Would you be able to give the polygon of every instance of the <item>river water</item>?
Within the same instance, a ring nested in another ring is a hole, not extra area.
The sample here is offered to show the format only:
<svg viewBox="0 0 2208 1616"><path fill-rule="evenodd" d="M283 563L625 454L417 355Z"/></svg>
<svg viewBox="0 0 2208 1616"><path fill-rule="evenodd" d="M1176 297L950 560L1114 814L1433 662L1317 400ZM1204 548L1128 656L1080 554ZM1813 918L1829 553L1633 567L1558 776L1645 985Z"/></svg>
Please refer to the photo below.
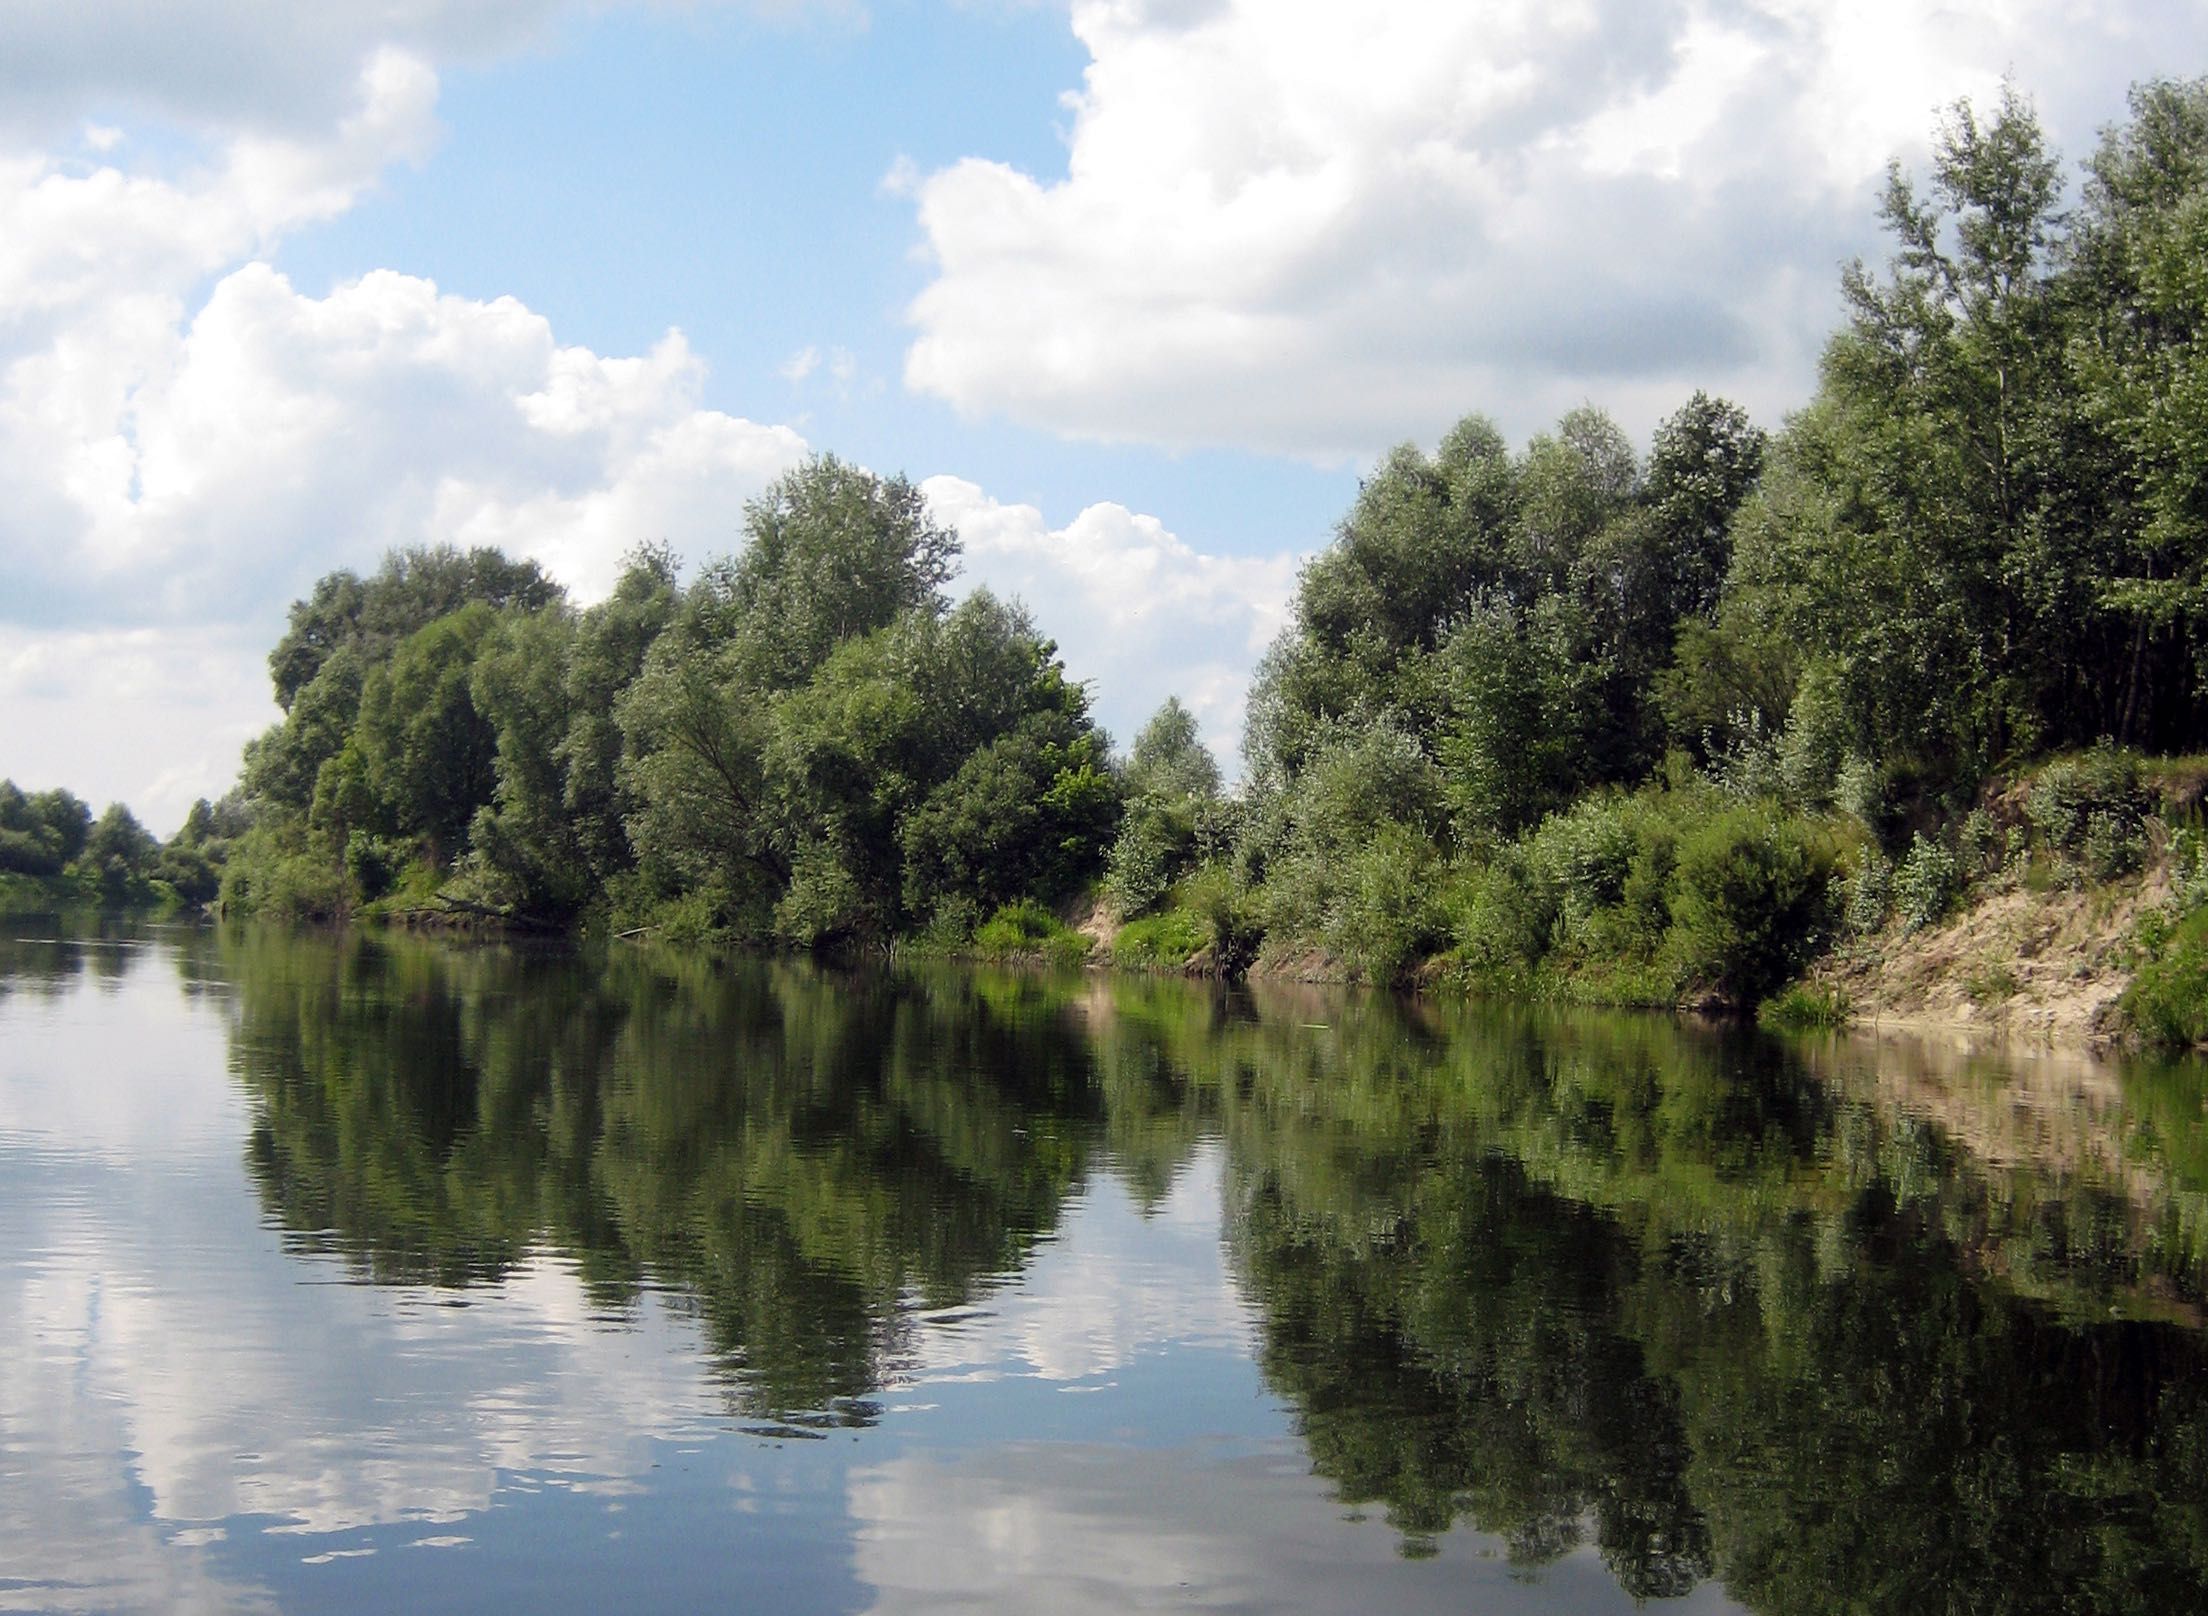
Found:
<svg viewBox="0 0 2208 1616"><path fill-rule="evenodd" d="M0 920L0 1611L1493 1611L2197 1611L2208 1607L2208 1085L2199 1066L2124 1066L1856 1039L1785 1040L1669 1020L1411 1004L1375 995L946 970L874 971L187 927L84 930Z"/></svg>

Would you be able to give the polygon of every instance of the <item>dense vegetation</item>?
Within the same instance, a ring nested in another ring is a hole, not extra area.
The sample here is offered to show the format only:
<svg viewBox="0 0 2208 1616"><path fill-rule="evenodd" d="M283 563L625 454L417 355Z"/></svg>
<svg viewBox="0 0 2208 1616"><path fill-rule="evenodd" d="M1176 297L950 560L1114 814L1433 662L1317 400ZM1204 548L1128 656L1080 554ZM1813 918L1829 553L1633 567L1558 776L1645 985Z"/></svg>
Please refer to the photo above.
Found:
<svg viewBox="0 0 2208 1616"><path fill-rule="evenodd" d="M298 916L434 911L804 947L920 938L941 946L1080 955L1073 905L1102 897L1126 962L1239 970L1260 958L1394 981L1421 969L1499 988L1632 1002L1759 1001L1838 939L1935 920L1975 882L2104 880L2168 868L2174 898L2141 949L2180 1007L2199 978L2197 774L2153 762L2208 747L2208 82L2146 84L2096 151L2074 200L2027 104L2007 93L1988 119L1960 106L1940 131L1928 184L1893 173L1882 204L1894 257L1844 274L1847 321L1828 343L1818 395L1771 437L1727 401L1697 394L1659 427L1644 456L1601 411L1580 408L1517 451L1480 417L1382 462L1300 582L1289 627L1264 659L1249 702L1244 778L1230 795L1186 708L1169 702L1119 759L1023 610L981 593L947 604L958 549L909 484L819 458L747 507L743 548L684 583L664 551L638 550L610 599L580 611L531 563L436 548L394 553L373 576L334 573L297 605L270 665L284 719L248 747L239 793L158 871L120 829L95 861L198 895L224 847L228 906ZM30 799L9 806L0 858L71 869L81 850ZM2177 1038L2190 1026L2141 1000L2141 1022Z"/></svg>
<svg viewBox="0 0 2208 1616"><path fill-rule="evenodd" d="M75 906L202 905L215 896L231 839L243 831L247 818L243 803L231 797L218 807L203 800L194 804L183 826L165 844L145 829L126 806L114 802L95 820L87 804L63 788L27 794L11 780L0 780L0 910Z"/></svg>
<svg viewBox="0 0 2208 1616"><path fill-rule="evenodd" d="M1698 396L1660 428L1644 461L1599 412L1578 410L1516 454L1477 417L1455 427L1433 455L1401 449L1368 480L1333 545L1303 574L1291 626L1267 658L1251 700L1245 802L1230 856L1196 873L1181 903L1216 932L1320 947L1382 979L1438 954L1472 980L1624 1000L1762 996L1837 936L1935 920L1973 879L2109 879L2162 859L2194 904L2201 859L2183 772L2140 763L2208 746L2202 623L2208 595L2208 82L2140 88L2129 123L2106 134L2073 208L2029 108L2011 94L1987 121L1960 107L1940 134L1929 187L1893 175L1883 203L1894 259L1845 275L1848 320L1827 346L1819 395L1770 440L1725 402Z"/></svg>
<svg viewBox="0 0 2208 1616"><path fill-rule="evenodd" d="M242 784L259 817L223 888L235 906L310 916L436 902L517 921L564 927L595 910L616 929L654 925L678 936L814 944L885 939L930 924L961 934L1015 896L1060 897L1093 871L1116 826L1120 792L1086 702L1022 610L979 591L953 608L941 593L956 552L954 536L929 521L916 488L823 457L784 478L745 511L748 545L683 586L664 552L639 551L607 601L580 612L534 567L488 551L414 550L393 555L373 578L334 574L298 605L271 662L286 718L249 746Z"/></svg>

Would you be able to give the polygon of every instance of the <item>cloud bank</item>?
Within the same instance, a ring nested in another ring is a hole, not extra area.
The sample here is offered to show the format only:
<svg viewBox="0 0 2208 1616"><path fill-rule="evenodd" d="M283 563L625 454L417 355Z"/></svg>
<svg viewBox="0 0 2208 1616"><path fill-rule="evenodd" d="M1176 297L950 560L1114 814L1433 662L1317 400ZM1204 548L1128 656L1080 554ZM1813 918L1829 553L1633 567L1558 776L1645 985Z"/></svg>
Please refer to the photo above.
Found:
<svg viewBox="0 0 2208 1616"><path fill-rule="evenodd" d="M1699 385L1735 396L1768 421L1806 399L1846 258L1880 251L1871 209L1887 161L1921 155L1936 112L1963 96L1985 103L2010 73L2072 157L2083 156L2135 77L2208 61L2208 10L2142 1L2111 5L2062 0L1636 0L1406 0L1379 8L1258 0L1073 0L1071 25L1092 58L1071 112L1067 174L1052 180L974 156L917 181L918 222L934 276L912 305L906 383L969 414L1002 416L1074 437L1174 446L1231 445L1327 459L1360 459L1406 437L1429 441L1465 410L1482 409L1522 434L1591 397L1643 429Z"/></svg>

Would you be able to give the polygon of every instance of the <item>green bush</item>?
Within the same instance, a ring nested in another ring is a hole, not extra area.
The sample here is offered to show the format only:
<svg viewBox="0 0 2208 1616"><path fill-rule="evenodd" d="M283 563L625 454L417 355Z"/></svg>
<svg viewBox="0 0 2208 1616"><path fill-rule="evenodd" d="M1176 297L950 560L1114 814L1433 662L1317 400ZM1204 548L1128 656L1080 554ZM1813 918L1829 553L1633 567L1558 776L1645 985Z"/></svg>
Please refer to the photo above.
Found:
<svg viewBox="0 0 2208 1616"><path fill-rule="evenodd" d="M1964 982L1964 992L1974 1005L1987 1006L2003 1003L2014 997L2022 985L2014 970L2005 964L1996 963L1981 967L1968 973Z"/></svg>
<svg viewBox="0 0 2208 1616"><path fill-rule="evenodd" d="M725 932L719 920L711 894L704 890L695 890L663 902L656 910L651 925L653 939L676 947L693 948L712 946L725 940Z"/></svg>
<svg viewBox="0 0 2208 1616"><path fill-rule="evenodd" d="M1200 916L1184 908L1174 907L1132 922L1120 928L1111 948L1116 963L1141 967L1178 968L1212 941L1210 928Z"/></svg>
<svg viewBox="0 0 2208 1616"><path fill-rule="evenodd" d="M1385 983L1398 980L1424 954L1440 947L1447 933L1440 895L1442 864L1438 851L1424 834L1405 825L1389 824L1346 860L1323 931L1329 946L1354 963L1368 980Z"/></svg>
<svg viewBox="0 0 2208 1616"><path fill-rule="evenodd" d="M1123 915L1130 917L1140 916L1162 898L1190 856L1196 838L1190 815L1145 797L1130 805L1111 849L1106 866L1106 890Z"/></svg>
<svg viewBox="0 0 2208 1616"><path fill-rule="evenodd" d="M1088 956L1089 939L1061 923L1046 907L1032 899L1020 899L1000 906L972 936L976 952L995 957L1043 957L1058 964L1079 964Z"/></svg>
<svg viewBox="0 0 2208 1616"><path fill-rule="evenodd" d="M1803 1031L1844 1026L1853 1008L1845 990L1822 984L1795 983L1759 1005L1757 1020L1767 1028L1780 1031Z"/></svg>
<svg viewBox="0 0 2208 1616"><path fill-rule="evenodd" d="M2174 1051L2208 1042L2208 908L2193 913L2150 944L2150 957L2142 964L2119 1002L2119 1013L2134 1032L2148 1045Z"/></svg>
<svg viewBox="0 0 2208 1616"><path fill-rule="evenodd" d="M1961 867L1954 853L1940 842L1918 833L1915 837L1909 853L1894 873L1892 882L1893 898L1909 930L1917 930L1934 923L1946 915L1962 891Z"/></svg>
<svg viewBox="0 0 2208 1616"><path fill-rule="evenodd" d="M1957 850L1965 879L1974 879L1996 873L2007 850L2003 836L1990 814L1984 808L1974 808L1964 818L1957 832Z"/></svg>
<svg viewBox="0 0 2208 1616"><path fill-rule="evenodd" d="M327 921L344 919L352 912L353 896L350 880L327 858L311 851L278 851L263 845L250 857L234 857L224 870L219 902L226 911L288 921Z"/></svg>
<svg viewBox="0 0 2208 1616"><path fill-rule="evenodd" d="M1710 816L1680 840L1671 904L1671 929L1666 941L1685 983L1700 986L1735 1005L1752 1005L1801 971L1829 924L1829 892L1833 861L1802 821L1784 817L1763 806L1741 805Z"/></svg>
<svg viewBox="0 0 2208 1616"><path fill-rule="evenodd" d="M1607 796L1590 798L1545 820L1531 837L1527 848L1530 868L1553 896L1560 913L1560 925L1567 928L1620 900L1640 849L1631 800Z"/></svg>
<svg viewBox="0 0 2208 1616"><path fill-rule="evenodd" d="M1180 885L1180 906L1198 916L1209 929L1214 948L1215 969L1223 976L1240 976L1255 959L1264 936L1252 897L1230 868L1215 863L1198 869Z"/></svg>
<svg viewBox="0 0 2208 1616"><path fill-rule="evenodd" d="M363 829L349 832L345 846L345 868L360 897L369 901L383 897L400 881L413 854L412 844L405 839L377 837Z"/></svg>
<svg viewBox="0 0 2208 1616"><path fill-rule="evenodd" d="M2126 751L2104 744L2080 755L2056 760L2042 769L2027 798L2025 813L2049 850L2090 879L2107 880L2139 868L2146 854L2145 820L2151 804L2140 778L2138 758Z"/></svg>
<svg viewBox="0 0 2208 1616"><path fill-rule="evenodd" d="M1503 848L1492 862L1464 867L1453 881L1446 899L1457 964L1474 981L1496 989L1518 984L1541 958L1551 937L1554 911L1549 899L1530 878L1522 850L1516 846Z"/></svg>
<svg viewBox="0 0 2208 1616"><path fill-rule="evenodd" d="M1840 897L1843 925L1859 937L1874 934L1882 928L1892 901L1894 869L1892 865L1874 844L1861 849L1853 869L1840 880Z"/></svg>
<svg viewBox="0 0 2208 1616"><path fill-rule="evenodd" d="M2138 870L2145 862L2147 850L2146 828L2139 818L2114 810L2099 807L2088 815L2079 851L2079 861L2088 877L2096 881L2109 881Z"/></svg>

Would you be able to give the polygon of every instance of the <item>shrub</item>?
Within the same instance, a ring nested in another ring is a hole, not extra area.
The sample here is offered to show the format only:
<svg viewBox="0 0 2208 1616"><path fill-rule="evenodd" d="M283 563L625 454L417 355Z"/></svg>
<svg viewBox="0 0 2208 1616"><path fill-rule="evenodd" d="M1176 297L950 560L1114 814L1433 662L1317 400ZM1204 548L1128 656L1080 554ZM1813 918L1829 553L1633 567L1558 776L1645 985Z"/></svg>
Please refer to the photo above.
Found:
<svg viewBox="0 0 2208 1616"><path fill-rule="evenodd" d="M346 918L352 908L351 882L329 860L310 851L279 851L263 843L249 859L233 859L224 872L220 901L227 911L290 921L326 921Z"/></svg>
<svg viewBox="0 0 2208 1616"><path fill-rule="evenodd" d="M1892 883L1894 899L1908 929L1916 930L1934 923L1946 914L1962 890L1961 868L1953 852L1943 844L1920 833L1915 836L1909 853L1894 874Z"/></svg>
<svg viewBox="0 0 2208 1616"><path fill-rule="evenodd" d="M2104 743L2081 755L2060 759L2046 766L2035 781L2026 801L2026 814L2048 848L2094 879L2105 880L2137 868L2145 857L2145 820L2150 804L2140 780L2138 759L2132 754Z"/></svg>
<svg viewBox="0 0 2208 1616"><path fill-rule="evenodd" d="M2141 1040L2159 1049L2178 1050L2208 1042L2208 910L2198 910L2152 943L2151 956L2140 968L2119 1002L2119 1013Z"/></svg>
<svg viewBox="0 0 2208 1616"><path fill-rule="evenodd" d="M1865 826L1875 832L1883 820L1886 809L1886 783L1877 765L1861 755L1851 755L1839 765L1832 794L1834 806L1855 818Z"/></svg>
<svg viewBox="0 0 2208 1616"><path fill-rule="evenodd" d="M1441 860L1430 839L1410 826L1389 824L1347 859L1325 926L1326 941L1376 983L1397 980L1421 953L1440 946L1446 931L1439 895Z"/></svg>
<svg viewBox="0 0 2208 1616"><path fill-rule="evenodd" d="M808 841L793 859L789 884L774 910L774 928L781 937L801 947L814 948L876 932L880 924L843 850L830 841Z"/></svg>
<svg viewBox="0 0 2208 1616"><path fill-rule="evenodd" d="M1875 846L1865 846L1861 851L1854 869L1841 879L1839 896L1843 923L1850 932L1862 936L1874 934L1882 928L1892 900L1894 867Z"/></svg>
<svg viewBox="0 0 2208 1616"><path fill-rule="evenodd" d="M1088 955L1088 938L1066 926L1039 903L1031 899L1021 899L1001 906L973 935L976 951L993 956L1040 956L1060 964L1078 964Z"/></svg>
<svg viewBox="0 0 2208 1616"><path fill-rule="evenodd" d="M1530 879L1522 849L1508 846L1491 862L1465 868L1452 885L1447 902L1457 959L1468 974L1492 986L1515 983L1540 960L1550 936L1554 910L1549 900Z"/></svg>
<svg viewBox="0 0 2208 1616"><path fill-rule="evenodd" d="M715 945L724 939L724 931L719 922L712 896L704 890L697 890L665 901L655 911L651 928L655 940L679 947L695 948Z"/></svg>
<svg viewBox="0 0 2208 1616"><path fill-rule="evenodd" d="M1106 890L1125 916L1137 917L1160 900L1187 860L1195 838L1187 814L1178 814L1152 799L1138 799L1129 808L1107 859Z"/></svg>
<svg viewBox="0 0 2208 1616"><path fill-rule="evenodd" d="M2136 871L2144 864L2147 850L2145 826L2138 818L2110 809L2098 808L2088 815L2079 850L2079 860L2089 879L2105 882Z"/></svg>
<svg viewBox="0 0 2208 1616"><path fill-rule="evenodd" d="M413 846L407 839L378 837L365 830L355 829L349 833L345 846L345 867L361 898L370 901L383 897L397 885L413 856Z"/></svg>
<svg viewBox="0 0 2208 1616"><path fill-rule="evenodd" d="M1210 930L1217 973L1229 977L1239 977L1255 959L1264 935L1249 892L1226 866L1208 864L1183 881L1180 890L1181 906L1199 917Z"/></svg>
<svg viewBox="0 0 2208 1616"><path fill-rule="evenodd" d="M1596 797L1581 802L1568 811L1550 816L1533 835L1527 848L1531 869L1553 894L1566 925L1619 901L1640 846L1624 799Z"/></svg>
<svg viewBox="0 0 2208 1616"><path fill-rule="evenodd" d="M2021 985L2014 971L2006 965L1997 963L1982 967L1967 974L1964 983L1965 994L1975 1005L1986 1006L2002 1003L2015 996Z"/></svg>
<svg viewBox="0 0 2208 1616"><path fill-rule="evenodd" d="M1849 996L1841 988L1820 984L1796 983L1764 1001L1758 1010L1757 1019L1762 1026L1779 1031L1801 1031L1838 1027L1846 1023L1852 1008Z"/></svg>
<svg viewBox="0 0 2208 1616"><path fill-rule="evenodd" d="M1182 966L1211 940L1210 928L1200 916L1184 908L1175 907L1121 926L1111 946L1115 962L1137 966L1171 968Z"/></svg>
<svg viewBox="0 0 2208 1616"><path fill-rule="evenodd" d="M2007 850L2004 838L1991 815L1984 808L1974 808L1963 820L1957 833L1957 850L1965 878L1973 879L1996 873Z"/></svg>
<svg viewBox="0 0 2208 1616"><path fill-rule="evenodd" d="M1801 970L1827 925L1832 859L1815 844L1806 824L1755 806L1738 806L1713 815L1681 839L1671 901L1671 930L1667 942L1685 981L1700 984L1734 1005L1754 1004Z"/></svg>

